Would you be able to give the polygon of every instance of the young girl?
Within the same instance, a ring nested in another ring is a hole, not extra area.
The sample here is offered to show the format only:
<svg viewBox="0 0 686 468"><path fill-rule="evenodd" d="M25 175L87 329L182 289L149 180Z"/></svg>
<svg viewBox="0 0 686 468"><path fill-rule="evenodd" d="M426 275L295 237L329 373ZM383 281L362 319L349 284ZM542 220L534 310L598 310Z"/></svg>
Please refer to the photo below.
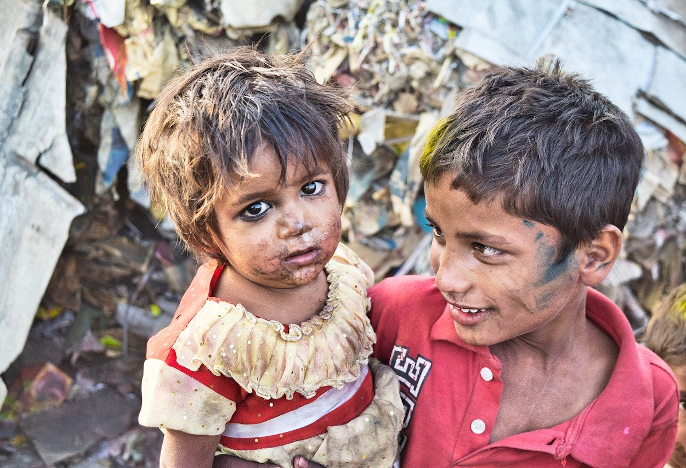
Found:
<svg viewBox="0 0 686 468"><path fill-rule="evenodd" d="M369 358L376 337L366 316L369 305L365 290L372 282L372 273L351 250L339 244L341 208L348 188L347 168L337 132L340 121L352 108L343 91L317 84L311 73L291 59L280 61L245 48L200 63L166 86L149 118L136 151L153 199L163 202L180 235L191 250L204 262L183 298L172 323L149 341L144 370L140 424L160 427L165 433L161 456L161 466L211 466L215 453L289 466L297 454L327 466L392 466L404 413L394 372Z"/></svg>
<svg viewBox="0 0 686 468"><path fill-rule="evenodd" d="M680 393L677 439L667 467L680 468L686 468L686 283L675 288L661 304L649 322L644 339L645 345L657 354L668 364L675 375Z"/></svg>

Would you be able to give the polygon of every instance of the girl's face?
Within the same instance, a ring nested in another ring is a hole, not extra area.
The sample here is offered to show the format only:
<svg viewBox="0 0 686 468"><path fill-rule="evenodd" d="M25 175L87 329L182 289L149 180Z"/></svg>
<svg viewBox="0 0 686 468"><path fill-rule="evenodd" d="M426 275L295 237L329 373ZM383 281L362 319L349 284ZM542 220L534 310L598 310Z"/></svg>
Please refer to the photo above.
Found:
<svg viewBox="0 0 686 468"><path fill-rule="evenodd" d="M319 167L310 172L301 164L296 164L294 160L289 160L285 181L279 181L281 168L278 158L271 147L263 145L256 151L251 164L251 171L256 176L246 178L226 191L215 207L220 233L219 246L230 267L237 274L256 285L272 289L288 289L307 285L316 279L332 256L339 242L341 231L341 211L331 170L325 166Z"/></svg>

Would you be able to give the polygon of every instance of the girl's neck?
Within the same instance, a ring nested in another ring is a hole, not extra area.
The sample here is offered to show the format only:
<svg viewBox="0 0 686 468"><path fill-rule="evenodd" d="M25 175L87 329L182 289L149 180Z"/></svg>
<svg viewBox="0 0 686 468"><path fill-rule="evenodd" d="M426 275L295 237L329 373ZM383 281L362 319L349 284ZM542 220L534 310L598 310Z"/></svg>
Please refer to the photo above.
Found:
<svg viewBox="0 0 686 468"><path fill-rule="evenodd" d="M234 271L230 265L226 265L221 273L212 293L213 296L230 303L243 305L246 309L257 316L267 320L275 320L284 324L298 324L310 318L322 310L326 303L329 286L327 279L327 273L323 270L313 282L298 287L278 289L274 288L268 288L248 280Z"/></svg>

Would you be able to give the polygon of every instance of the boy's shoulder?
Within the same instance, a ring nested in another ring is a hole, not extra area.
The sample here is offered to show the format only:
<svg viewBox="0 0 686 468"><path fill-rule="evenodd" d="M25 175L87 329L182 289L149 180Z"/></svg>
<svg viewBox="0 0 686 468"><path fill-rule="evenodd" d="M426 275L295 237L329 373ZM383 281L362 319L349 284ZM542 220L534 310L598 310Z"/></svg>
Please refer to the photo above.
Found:
<svg viewBox="0 0 686 468"><path fill-rule="evenodd" d="M675 394L678 400L678 384L674 375L670 367L657 355L652 351L641 344L636 343L639 355L644 365L649 366L652 377L654 399L657 405L660 401L671 399Z"/></svg>
<svg viewBox="0 0 686 468"><path fill-rule="evenodd" d="M435 278L432 276L410 275L404 275L387 278L370 288L369 292L370 296L384 301L391 301L395 303L413 303L422 302L430 298L435 297L440 298L444 306L445 302L435 284Z"/></svg>
<svg viewBox="0 0 686 468"><path fill-rule="evenodd" d="M411 316L415 319L421 318L422 322L434 322L443 312L446 306L445 300L435 285L435 280L433 276L405 275L394 277L386 278L368 290L368 295L371 301L371 314L372 324L376 327L380 320L391 321Z"/></svg>
<svg viewBox="0 0 686 468"><path fill-rule="evenodd" d="M601 407L611 407L613 411L633 415L639 420L648 416L650 421L648 425L654 428L675 423L678 398L678 388L676 380L668 365L654 353L636 341L630 325L622 310L613 301L590 287L587 293L587 314L602 330L613 338L619 347L619 354L611 380L599 398Z"/></svg>

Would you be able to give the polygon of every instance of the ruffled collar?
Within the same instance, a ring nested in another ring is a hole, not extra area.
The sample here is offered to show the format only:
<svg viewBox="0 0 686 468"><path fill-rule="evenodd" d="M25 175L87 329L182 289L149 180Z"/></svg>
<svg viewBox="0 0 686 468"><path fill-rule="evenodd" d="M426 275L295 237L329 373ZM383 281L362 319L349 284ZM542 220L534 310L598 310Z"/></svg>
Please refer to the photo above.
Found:
<svg viewBox="0 0 686 468"><path fill-rule="evenodd" d="M278 321L260 319L240 305L208 299L181 333L173 346L179 364L196 371L202 364L215 374L230 377L248 392L254 392L262 398L292 398L295 392L311 398L319 388L326 386L340 388L346 383L359 378L361 366L366 365L376 338L366 314L370 306L366 291L369 282L365 272L366 267L350 249L340 244L334 257L326 266L329 287L326 304L321 311L306 321L286 327Z"/></svg>

